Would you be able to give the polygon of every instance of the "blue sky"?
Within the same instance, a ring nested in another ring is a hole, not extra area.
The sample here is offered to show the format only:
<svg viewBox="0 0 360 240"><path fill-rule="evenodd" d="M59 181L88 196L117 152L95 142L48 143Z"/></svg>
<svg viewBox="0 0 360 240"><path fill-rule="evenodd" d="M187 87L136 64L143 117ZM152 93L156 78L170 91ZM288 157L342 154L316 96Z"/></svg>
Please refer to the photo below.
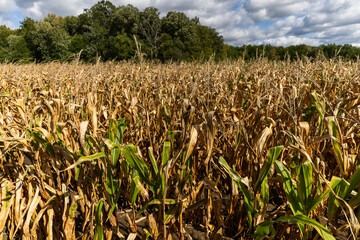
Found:
<svg viewBox="0 0 360 240"><path fill-rule="evenodd" d="M224 38L226 42L233 45L254 44L270 44L278 46L284 46L300 44L316 45L332 43L341 44L349 44L360 46L360 1L356 0L307 0L303 1L291 0L246 0L242 1L236 0L158 0L113 0L112 2L115 6L131 4L142 10L146 7L151 6L157 7L163 16L169 11L182 11L190 17L199 17L202 24L215 28ZM89 8L97 2L96 0L64 0L60 1L40 0L0 0L0 24L4 24L12 28L16 28L24 17L30 17L37 20L41 19L49 13L63 16L81 14L85 8Z"/></svg>

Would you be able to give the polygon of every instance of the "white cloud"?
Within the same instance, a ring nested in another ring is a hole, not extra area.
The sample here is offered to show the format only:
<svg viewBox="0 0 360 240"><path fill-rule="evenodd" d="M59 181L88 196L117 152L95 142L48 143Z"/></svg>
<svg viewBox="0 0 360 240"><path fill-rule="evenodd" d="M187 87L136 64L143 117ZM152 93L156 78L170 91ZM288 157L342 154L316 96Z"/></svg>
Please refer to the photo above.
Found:
<svg viewBox="0 0 360 240"><path fill-rule="evenodd" d="M0 0L0 18L5 16L10 12L16 10L17 6L16 5L13 1L4 0Z"/></svg>
<svg viewBox="0 0 360 240"><path fill-rule="evenodd" d="M260 42L263 44L269 44L275 46L286 46L303 44L315 46L313 45L319 45L320 43L320 41L316 39L307 38L303 38L294 36L285 36L283 37L266 39Z"/></svg>
<svg viewBox="0 0 360 240"><path fill-rule="evenodd" d="M286 0L281 1L273 0L248 0L244 6L244 7L258 22L263 21L271 19L276 19L284 17L295 14L300 14L310 6L310 4L308 1Z"/></svg>
<svg viewBox="0 0 360 240"><path fill-rule="evenodd" d="M16 26L11 20L8 16L2 17L4 16L0 16L0 25L4 25L12 29L16 28Z"/></svg>
<svg viewBox="0 0 360 240"><path fill-rule="evenodd" d="M147 7L156 6L164 17L168 11L181 11L191 18L197 16L202 24L215 28L224 38L226 42L234 45L268 43L276 45L303 44L317 45L325 43L335 43L342 44L346 43L359 44L360 30L360 2L356 0L284 0L280 1L276 0L189 0L178 1L172 0L113 0L112 2L115 6L131 4L142 10ZM10 14L14 11L35 19L41 19L51 12L62 16L79 14L86 8L91 8L98 0L63 0L59 1L43 0L0 0L0 24L5 24L10 27L16 27L15 18Z"/></svg>

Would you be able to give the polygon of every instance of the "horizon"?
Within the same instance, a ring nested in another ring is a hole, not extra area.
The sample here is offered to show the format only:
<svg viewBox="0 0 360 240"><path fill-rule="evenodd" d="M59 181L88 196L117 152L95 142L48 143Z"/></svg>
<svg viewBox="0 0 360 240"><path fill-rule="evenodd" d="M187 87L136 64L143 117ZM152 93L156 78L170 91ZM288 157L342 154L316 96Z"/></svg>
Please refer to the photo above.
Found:
<svg viewBox="0 0 360 240"><path fill-rule="evenodd" d="M331 44L342 45L347 44L360 47L360 3L353 0L345 1L326 0L318 1L305 1L287 0L280 3L274 0L258 0L236 1L230 0L192 1L172 2L164 0L132 1L113 0L112 3L116 6L131 4L141 10L151 6L157 7L162 17L170 11L184 12L189 18L198 17L201 24L214 28L222 36L227 44L235 46L269 44L273 46L307 45L316 46ZM98 2L81 0L71 1L66 0L54 2L45 0L32 1L24 0L17 0L13 1L5 0L0 3L3 10L0 13L0 24L14 29L19 27L21 21L28 17L37 20L42 19L50 13L65 17L65 16L78 15Z"/></svg>

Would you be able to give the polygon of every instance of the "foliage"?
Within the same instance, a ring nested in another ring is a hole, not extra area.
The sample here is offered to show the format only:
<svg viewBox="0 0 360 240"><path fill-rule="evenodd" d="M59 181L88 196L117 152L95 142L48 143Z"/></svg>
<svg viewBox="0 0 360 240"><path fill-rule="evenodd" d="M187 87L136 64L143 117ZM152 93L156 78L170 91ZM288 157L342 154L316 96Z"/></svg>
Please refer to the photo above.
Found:
<svg viewBox="0 0 360 240"><path fill-rule="evenodd" d="M50 61L56 59L64 60L68 55L68 47L70 40L67 32L64 27L64 18L50 14L42 20L34 23L32 31L27 32L27 38L25 39L29 45L36 59L40 61Z"/></svg>

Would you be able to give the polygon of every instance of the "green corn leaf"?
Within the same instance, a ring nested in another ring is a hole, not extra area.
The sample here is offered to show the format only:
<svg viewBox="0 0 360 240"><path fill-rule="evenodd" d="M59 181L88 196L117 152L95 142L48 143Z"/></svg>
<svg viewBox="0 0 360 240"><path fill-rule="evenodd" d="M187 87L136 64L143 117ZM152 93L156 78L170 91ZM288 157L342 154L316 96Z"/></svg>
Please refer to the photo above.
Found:
<svg viewBox="0 0 360 240"><path fill-rule="evenodd" d="M149 147L148 152L152 168L151 170L154 176L157 176L159 172L156 160L155 159L153 154L153 150L152 147Z"/></svg>
<svg viewBox="0 0 360 240"><path fill-rule="evenodd" d="M5 207L7 207L9 203L11 198L11 194L9 190L9 184L10 186L9 182L6 182L5 193L6 191L5 196L6 194L5 200L1 200L4 201L5 201Z"/></svg>
<svg viewBox="0 0 360 240"><path fill-rule="evenodd" d="M170 142L166 141L164 143L162 155L162 164L164 168L166 166L168 161L170 157Z"/></svg>
<svg viewBox="0 0 360 240"><path fill-rule="evenodd" d="M335 140L331 138L331 142L333 147L334 154L341 171L343 175L346 175L347 168L347 164L344 161L342 152L340 144ZM338 140L340 140L340 133L335 122L335 117L333 116L328 116L330 117L326 117L326 118L328 125L329 134L333 137Z"/></svg>
<svg viewBox="0 0 360 240"><path fill-rule="evenodd" d="M77 208L77 201L81 199L82 198L77 198L79 199L76 199L70 207L69 212L69 217L72 219L74 219L76 210Z"/></svg>
<svg viewBox="0 0 360 240"><path fill-rule="evenodd" d="M110 136L108 136L110 140L114 142L115 140L116 124L116 123L115 119L110 119L109 126L108 135Z"/></svg>
<svg viewBox="0 0 360 240"><path fill-rule="evenodd" d="M108 167L107 179L106 177L105 187L106 191L110 194L108 195L113 195L114 193L113 180L111 171Z"/></svg>
<svg viewBox="0 0 360 240"><path fill-rule="evenodd" d="M335 238L334 237L326 227L322 225L318 222L302 214L295 214L297 215L289 216L283 216L278 218L278 219L271 221L267 221L263 222L256 226L256 230L255 233L256 239L264 239L268 234L276 232L273 226L274 223L279 222L286 222L291 224L306 225L313 227L323 239L328 240L335 240Z"/></svg>
<svg viewBox="0 0 360 240"><path fill-rule="evenodd" d="M328 200L328 218L330 222L334 217L340 205L339 201L337 200L333 194L333 193L330 193ZM343 196L346 190L349 185L349 183L345 180L343 178L333 177L334 181L338 181L338 182L333 189L334 192L337 196Z"/></svg>
<svg viewBox="0 0 360 240"><path fill-rule="evenodd" d="M354 197L350 199L349 204L353 209L354 209L360 205L360 192L358 192Z"/></svg>
<svg viewBox="0 0 360 240"><path fill-rule="evenodd" d="M137 176L133 178L133 182L135 183L137 189L146 196L148 197L148 193L147 191L141 182L140 178L138 177L140 176Z"/></svg>
<svg viewBox="0 0 360 240"><path fill-rule="evenodd" d="M164 220L165 224L168 224L171 219L173 219L173 218L175 215L179 207L177 204L175 204L171 206L169 210L165 213Z"/></svg>
<svg viewBox="0 0 360 240"><path fill-rule="evenodd" d="M253 198L251 194L248 190L245 185L242 181L243 181L242 177L239 176L237 172L236 172L229 166L224 158L220 157L219 160L220 165L224 168L231 178L237 185L243 194L244 196L244 200L248 209L251 213L252 214L256 214L256 210L254 208L253 202Z"/></svg>
<svg viewBox="0 0 360 240"><path fill-rule="evenodd" d="M322 225L318 222L302 214L297 214L293 216L283 216L277 219L276 222L287 222L291 224L298 224L307 225L313 227L324 240L335 240L335 239L330 232L326 227Z"/></svg>
<svg viewBox="0 0 360 240"><path fill-rule="evenodd" d="M134 206L137 198L138 192L139 194L139 189L137 187L134 181L134 179L139 178L139 176L135 176L134 178L133 176L133 181L131 182L130 189L130 201L133 206Z"/></svg>
<svg viewBox="0 0 360 240"><path fill-rule="evenodd" d="M261 211L266 211L266 207L269 201L269 189L268 180L266 176L262 182L260 193L260 201Z"/></svg>
<svg viewBox="0 0 360 240"><path fill-rule="evenodd" d="M95 240L101 240L103 239L104 231L102 226L100 225L96 225L94 237Z"/></svg>
<svg viewBox="0 0 360 240"><path fill-rule="evenodd" d="M12 95L8 92L2 92L1 94L0 92L0 97L9 97Z"/></svg>
<svg viewBox="0 0 360 240"><path fill-rule="evenodd" d="M174 131L168 130L168 132L167 132L170 139L172 145L174 145L174 144L176 133L172 132Z"/></svg>
<svg viewBox="0 0 360 240"><path fill-rule="evenodd" d="M111 140L116 144L121 144L122 142L123 134L126 128L126 120L124 119L118 119L117 123L115 125L115 123L112 119L112 124L110 124L109 133L109 137L111 137L110 141ZM112 156L112 164L114 167L117 163L119 159L120 154L120 150L119 148L115 148L111 150ZM110 132L111 130L111 134Z"/></svg>
<svg viewBox="0 0 360 240"><path fill-rule="evenodd" d="M116 190L116 194L114 199L112 199L112 206L108 214L108 217L106 221L108 221L110 218L113 212L117 206L117 203L121 195L120 183L117 179L118 185L118 186Z"/></svg>
<svg viewBox="0 0 360 240"><path fill-rule="evenodd" d="M360 182L360 166L358 166L357 169L351 178L349 182L350 184L347 189L343 197L344 199L348 197L355 188Z"/></svg>
<svg viewBox="0 0 360 240"><path fill-rule="evenodd" d="M112 151L114 149L120 149L121 147L121 145L119 144L117 144L113 141L109 139L103 139L103 141L108 148L108 149Z"/></svg>
<svg viewBox="0 0 360 240"><path fill-rule="evenodd" d="M161 182L161 186L159 195L160 194L161 196L165 196L166 194L166 183L165 174L163 174L160 176Z"/></svg>
<svg viewBox="0 0 360 240"><path fill-rule="evenodd" d="M162 201L158 199L154 199L144 205L136 214L136 216L140 215L144 210L148 208L148 206L153 205L158 205L162 204ZM168 205L172 205L177 203L177 200L173 199L165 199L165 204Z"/></svg>
<svg viewBox="0 0 360 240"><path fill-rule="evenodd" d="M330 189L327 188L322 194L313 199L309 207L308 213L314 210L320 202L324 200L329 194L330 193ZM337 177L333 177L329 185L330 185L331 189L334 189L342 180L342 179Z"/></svg>
<svg viewBox="0 0 360 240"><path fill-rule="evenodd" d="M275 232L273 225L275 221L266 221L257 225L254 234L256 236L255 240L261 240L267 237L271 232Z"/></svg>
<svg viewBox="0 0 360 240"><path fill-rule="evenodd" d="M284 146L278 146L270 148L270 151L267 162L264 165L261 170L260 176L255 184L254 189L255 194L259 189L261 185L263 180L264 180L268 173L275 160L277 160L277 159L281 152Z"/></svg>
<svg viewBox="0 0 360 240"><path fill-rule="evenodd" d="M150 232L146 229L144 228L143 230L145 234L145 240L151 238L149 237L153 237Z"/></svg>
<svg viewBox="0 0 360 240"><path fill-rule="evenodd" d="M101 149L98 143L93 136L89 135L87 135L86 138L86 143L85 143L88 148L88 150L92 149L96 150L95 149L100 152L101 150Z"/></svg>
<svg viewBox="0 0 360 240"><path fill-rule="evenodd" d="M313 182L312 179L312 166L310 162L306 161L305 163L296 166L296 171L298 179L297 184L298 196L304 207L307 214L311 206L312 200L312 193L311 195Z"/></svg>
<svg viewBox="0 0 360 240"><path fill-rule="evenodd" d="M36 118L35 121L35 125L36 127L40 127L41 125L41 119L40 118Z"/></svg>
<svg viewBox="0 0 360 240"><path fill-rule="evenodd" d="M106 199L100 199L98 203L97 204L95 211L95 220L96 224L95 231L94 239L101 240L103 239L104 231L102 225L101 217L102 213L102 209L104 204L104 200Z"/></svg>
<svg viewBox="0 0 360 240"><path fill-rule="evenodd" d="M82 166L81 162L80 164L76 166L75 175L75 180L78 180L78 176L79 177Z"/></svg>
<svg viewBox="0 0 360 240"><path fill-rule="evenodd" d="M324 120L324 114L325 116L324 112L325 110L322 102L320 102L317 94L315 90L314 90L311 94L313 98L314 102L316 108L319 113L321 120Z"/></svg>
<svg viewBox="0 0 360 240"><path fill-rule="evenodd" d="M39 133L33 132L31 132L31 134L35 140L41 144L51 156L55 157L55 152L53 147L51 143L41 137Z"/></svg>
<svg viewBox="0 0 360 240"><path fill-rule="evenodd" d="M104 200L105 200L103 197L102 200L101 198L97 204L95 212L95 219L96 223L101 224L101 220L102 210L104 204Z"/></svg>
<svg viewBox="0 0 360 240"><path fill-rule="evenodd" d="M202 199L189 206L185 209L185 211L189 211L194 209L204 204L205 204L205 199Z"/></svg>
<svg viewBox="0 0 360 240"><path fill-rule="evenodd" d="M112 215L113 212L117 206L117 204L115 203L113 204L112 205L112 206L108 214L108 216L106 220L107 222L109 220Z"/></svg>
<svg viewBox="0 0 360 240"><path fill-rule="evenodd" d="M118 119L116 131L115 143L120 144L122 143L123 135L127 126L126 121L125 119Z"/></svg>
<svg viewBox="0 0 360 240"><path fill-rule="evenodd" d="M122 153L124 156L126 161L131 167L137 171L141 179L149 185L153 185L154 184L150 181L148 168L145 162L138 156L137 152L137 148L131 144L129 144L121 148Z"/></svg>
<svg viewBox="0 0 360 240"><path fill-rule="evenodd" d="M291 178L291 174L290 172L280 161L276 160L275 162L275 166L276 170L280 175L283 182L283 187L284 189L291 208L294 214L299 213L297 212L303 213L304 211L303 207L299 202L298 192L296 186L296 182Z"/></svg>

